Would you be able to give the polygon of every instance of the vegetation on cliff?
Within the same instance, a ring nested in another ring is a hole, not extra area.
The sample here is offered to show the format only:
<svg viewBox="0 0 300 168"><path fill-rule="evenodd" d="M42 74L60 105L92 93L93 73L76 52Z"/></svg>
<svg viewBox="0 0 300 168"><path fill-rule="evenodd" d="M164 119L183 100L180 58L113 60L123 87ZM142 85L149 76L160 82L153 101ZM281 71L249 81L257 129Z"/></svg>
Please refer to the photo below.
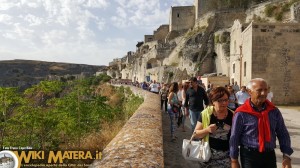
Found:
<svg viewBox="0 0 300 168"><path fill-rule="evenodd" d="M101 151L122 127L122 126L144 100L132 94L129 88L119 87L114 87L105 83L111 79L105 75L100 76L79 80L69 80L64 82L58 81L43 81L27 89L23 92L19 92L18 88L10 88L0 87L0 110L2 113L0 116L0 131L1 137L0 142L1 148L8 146L30 146L34 149L51 150L76 149L84 149Z"/></svg>

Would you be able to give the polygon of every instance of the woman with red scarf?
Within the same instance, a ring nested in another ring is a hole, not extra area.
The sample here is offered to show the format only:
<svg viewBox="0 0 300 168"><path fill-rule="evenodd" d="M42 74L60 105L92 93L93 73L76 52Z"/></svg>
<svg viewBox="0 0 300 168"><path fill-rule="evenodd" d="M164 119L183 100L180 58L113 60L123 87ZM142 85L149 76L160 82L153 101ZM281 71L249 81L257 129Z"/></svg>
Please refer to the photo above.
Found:
<svg viewBox="0 0 300 168"><path fill-rule="evenodd" d="M276 146L276 137L278 138L281 152L283 153L283 159L282 166L285 168L291 168L291 161L290 156L293 152L291 146L291 142L289 134L284 122L281 112L271 102L266 99L268 92L268 86L265 80L261 78L257 78L250 81L247 87L251 99L247 99L243 105L236 109L236 112L234 116L231 130L230 145L230 150L231 164L232 168L239 168L240 166L239 161L238 163L239 150L238 146L240 146L240 159L242 168L276 168L276 157L274 149Z"/></svg>

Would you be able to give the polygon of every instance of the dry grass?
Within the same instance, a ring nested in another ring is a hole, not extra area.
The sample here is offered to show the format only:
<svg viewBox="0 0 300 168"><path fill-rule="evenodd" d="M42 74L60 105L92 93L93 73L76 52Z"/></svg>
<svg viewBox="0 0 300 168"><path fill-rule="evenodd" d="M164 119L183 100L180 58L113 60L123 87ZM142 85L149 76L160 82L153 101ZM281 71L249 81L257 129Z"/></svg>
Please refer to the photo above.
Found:
<svg viewBox="0 0 300 168"><path fill-rule="evenodd" d="M117 121L112 123L106 122L108 121L103 121L100 126L101 128L98 132L94 132L85 137L82 141L82 148L84 149L91 150L95 150L102 151L117 134L121 129L125 123L123 122L125 121Z"/></svg>
<svg viewBox="0 0 300 168"><path fill-rule="evenodd" d="M56 66L57 65L49 67L49 70L65 70L65 68L64 67Z"/></svg>
<svg viewBox="0 0 300 168"><path fill-rule="evenodd" d="M114 88L110 85L105 83L100 85L99 85L96 90L96 94L104 96L109 97L114 93Z"/></svg>

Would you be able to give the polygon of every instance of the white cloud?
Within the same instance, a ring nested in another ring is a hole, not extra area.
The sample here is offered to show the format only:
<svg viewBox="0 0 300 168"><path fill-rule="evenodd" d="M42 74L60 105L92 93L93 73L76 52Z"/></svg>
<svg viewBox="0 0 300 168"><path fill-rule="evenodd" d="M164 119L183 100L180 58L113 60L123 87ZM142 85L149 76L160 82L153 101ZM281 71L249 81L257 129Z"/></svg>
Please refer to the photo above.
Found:
<svg viewBox="0 0 300 168"><path fill-rule="evenodd" d="M3 1L4 0L0 1L0 11L3 11L8 10L16 6L17 6L17 4L10 2L8 1L10 0L6 1L5 0Z"/></svg>
<svg viewBox="0 0 300 168"><path fill-rule="evenodd" d="M175 0L175 2L172 2L172 6L192 6L194 2L195 1L189 0Z"/></svg>
<svg viewBox="0 0 300 168"><path fill-rule="evenodd" d="M106 64L114 58L124 56L128 50L135 49L136 42L143 40L143 35L150 33L156 29L162 24L168 24L169 13L171 4L174 6L174 0L160 1L162 0L64 0L0 0L0 60L5 59L33 59L49 61L64 62L71 62L91 64ZM186 2L189 0L176 0L176 4Z"/></svg>
<svg viewBox="0 0 300 168"><path fill-rule="evenodd" d="M4 38L11 39L16 39L17 37L12 33L7 32L2 35Z"/></svg>
<svg viewBox="0 0 300 168"><path fill-rule="evenodd" d="M42 42L46 45L46 47L56 46L54 45L60 44L66 42L67 42L68 37L68 33L66 31L62 30L51 30L51 31L44 33L42 37L41 38Z"/></svg>
<svg viewBox="0 0 300 168"><path fill-rule="evenodd" d="M99 19L101 20L98 20L96 24L97 24L97 28L100 30L103 30L104 29L106 24L104 19Z"/></svg>
<svg viewBox="0 0 300 168"><path fill-rule="evenodd" d="M125 20L127 19L123 19L117 16L112 16L114 17L111 17L112 24L117 27L121 29L121 28L125 28L129 26L127 21Z"/></svg>
<svg viewBox="0 0 300 168"><path fill-rule="evenodd" d="M25 5L31 8L38 8L41 4L40 5L41 0L21 0L21 5Z"/></svg>
<svg viewBox="0 0 300 168"><path fill-rule="evenodd" d="M139 26L148 27L148 29L153 29L163 23L165 24L168 23L168 19L169 11L161 8L159 0L150 0L152 1L144 0L116 0L116 2L122 7L118 7L115 16L111 17L111 19L114 23L115 27L122 28L130 26Z"/></svg>
<svg viewBox="0 0 300 168"><path fill-rule="evenodd" d="M9 24L12 19L12 16L5 14L0 14L0 23L7 24Z"/></svg>
<svg viewBox="0 0 300 168"><path fill-rule="evenodd" d="M15 23L14 26L13 32L15 33L20 40L25 39L31 39L34 32L34 30L33 29L29 29L25 27L24 27L19 23Z"/></svg>
<svg viewBox="0 0 300 168"><path fill-rule="evenodd" d="M117 13L119 17L124 18L128 17L127 16L127 15L124 9L120 7L117 8Z"/></svg>
<svg viewBox="0 0 300 168"><path fill-rule="evenodd" d="M104 8L108 7L109 3L108 1L104 0L87 0L86 4L83 6L90 8Z"/></svg>
<svg viewBox="0 0 300 168"><path fill-rule="evenodd" d="M111 39L113 38L108 38L106 39L105 40L105 44L108 44L108 46L113 48L114 47L124 47L126 44L126 39L120 38Z"/></svg>
<svg viewBox="0 0 300 168"><path fill-rule="evenodd" d="M35 16L31 14L27 14L24 18L24 16L19 16L29 23L29 26L36 26L42 24L43 20L42 18Z"/></svg>

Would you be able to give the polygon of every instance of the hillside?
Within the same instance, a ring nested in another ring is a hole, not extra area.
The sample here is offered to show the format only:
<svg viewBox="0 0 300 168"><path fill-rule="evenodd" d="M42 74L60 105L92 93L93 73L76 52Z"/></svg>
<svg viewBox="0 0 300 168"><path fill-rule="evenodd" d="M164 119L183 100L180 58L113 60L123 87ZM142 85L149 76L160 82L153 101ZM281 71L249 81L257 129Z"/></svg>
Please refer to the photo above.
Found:
<svg viewBox="0 0 300 168"><path fill-rule="evenodd" d="M68 75L77 78L83 75L90 75L94 74L98 71L102 70L106 66L99 66L79 64L60 63L56 62L49 62L29 60L9 60L7 61L0 61L0 87L15 87L17 86L22 87L26 87L31 85L36 84L41 80L49 78L50 76L59 78Z"/></svg>

